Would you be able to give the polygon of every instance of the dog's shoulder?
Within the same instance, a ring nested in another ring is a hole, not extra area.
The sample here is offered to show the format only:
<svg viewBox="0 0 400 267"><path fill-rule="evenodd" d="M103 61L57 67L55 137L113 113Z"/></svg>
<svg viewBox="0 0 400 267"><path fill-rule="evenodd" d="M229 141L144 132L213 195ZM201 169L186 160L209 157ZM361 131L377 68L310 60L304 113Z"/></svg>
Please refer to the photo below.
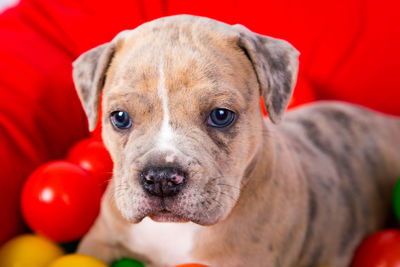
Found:
<svg viewBox="0 0 400 267"><path fill-rule="evenodd" d="M325 135L340 135L342 139L344 135L354 136L361 131L367 131L373 128L374 123L378 123L386 118L377 112L364 107L353 104L337 101L320 101L304 105L287 112L284 122L278 127L283 133L293 132L294 128L296 128L298 133L302 132L308 135L308 137L312 139L322 134Z"/></svg>
<svg viewBox="0 0 400 267"><path fill-rule="evenodd" d="M354 104L338 101L318 101L303 105L296 108L290 110L286 113L285 120L287 122L294 123L292 122L302 123L307 120L322 121L332 122L340 124L344 124L348 123L353 120L376 115L375 112L365 107Z"/></svg>
<svg viewBox="0 0 400 267"><path fill-rule="evenodd" d="M297 108L287 112L283 122L276 128L287 141L297 154L312 156L314 158L321 157L321 155L335 158L344 157L344 155L356 155L355 151L367 138L371 144L374 140L373 136L376 129L381 122L386 119L385 116L363 107L338 101L320 101Z"/></svg>

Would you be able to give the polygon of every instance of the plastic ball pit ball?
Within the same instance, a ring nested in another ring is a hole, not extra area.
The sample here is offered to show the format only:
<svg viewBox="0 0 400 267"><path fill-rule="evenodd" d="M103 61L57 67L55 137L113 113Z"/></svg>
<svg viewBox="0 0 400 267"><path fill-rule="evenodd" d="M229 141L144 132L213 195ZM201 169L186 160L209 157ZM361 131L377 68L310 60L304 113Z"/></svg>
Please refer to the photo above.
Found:
<svg viewBox="0 0 400 267"><path fill-rule="evenodd" d="M70 254L61 257L52 262L48 267L108 267L106 264L99 260L95 258L86 255L76 254Z"/></svg>
<svg viewBox="0 0 400 267"><path fill-rule="evenodd" d="M14 238L10 240L6 243L0 248L0 266L5 267L25 267L29 266L40 267L47 267L49 263L57 258L61 257L64 253L62 249L54 243L47 239L43 237L37 235L31 234L26 234Z"/></svg>
<svg viewBox="0 0 400 267"><path fill-rule="evenodd" d="M99 212L101 195L100 190L95 181L80 167L72 163L65 161L54 161L41 166L32 173L27 180L23 188L21 198L21 206L23 215L29 227L37 233L41 234L57 242L68 242L76 240L82 237L91 227Z"/></svg>
<svg viewBox="0 0 400 267"><path fill-rule="evenodd" d="M396 184L394 191L393 200L393 204L394 212L398 221L400 222L400 177L399 177Z"/></svg>
<svg viewBox="0 0 400 267"><path fill-rule="evenodd" d="M98 184L102 189L103 193L106 188L108 183L112 176L113 164L112 160L102 141L100 139L92 138L88 138L80 141L73 146L69 151L67 156L67 160L78 165L88 172L91 177L97 180Z"/></svg>
<svg viewBox="0 0 400 267"><path fill-rule="evenodd" d="M114 267L145 267L145 265L139 261L134 259L128 258L124 258L122 259L117 261L111 266ZM175 266L176 267L208 267L210 266L200 264L192 263L186 263L188 264L184 264Z"/></svg>
<svg viewBox="0 0 400 267"><path fill-rule="evenodd" d="M400 267L400 230L388 229L387 230L383 230L369 236L361 243L355 252L352 263L351 262L351 267Z"/></svg>
<svg viewBox="0 0 400 267"><path fill-rule="evenodd" d="M123 258L123 259L117 261L111 266L114 267L145 267L145 265L139 261L134 259L127 258Z"/></svg>

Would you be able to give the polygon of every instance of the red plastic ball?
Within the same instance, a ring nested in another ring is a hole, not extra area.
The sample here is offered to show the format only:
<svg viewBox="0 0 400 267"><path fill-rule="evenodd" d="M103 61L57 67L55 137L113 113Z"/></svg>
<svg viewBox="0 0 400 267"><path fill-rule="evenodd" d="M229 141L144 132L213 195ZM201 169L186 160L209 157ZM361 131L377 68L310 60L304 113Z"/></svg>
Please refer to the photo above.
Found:
<svg viewBox="0 0 400 267"><path fill-rule="evenodd" d="M400 267L400 230L389 229L387 230L383 230L367 237L359 246L356 251L354 255L351 267Z"/></svg>
<svg viewBox="0 0 400 267"><path fill-rule="evenodd" d="M21 198L21 206L23 215L27 224L32 230L49 238L57 242L68 242L76 240L82 237L91 227L99 212L101 195L100 190L95 181L81 168L75 164L65 161L54 161L41 166L32 173L27 180L23 188Z"/></svg>
<svg viewBox="0 0 400 267"><path fill-rule="evenodd" d="M108 182L112 176L113 164L112 160L101 139L93 138L88 138L80 141L73 146L68 153L67 160L68 160L80 166L88 172L90 176L97 180L97 181L103 192L107 186Z"/></svg>

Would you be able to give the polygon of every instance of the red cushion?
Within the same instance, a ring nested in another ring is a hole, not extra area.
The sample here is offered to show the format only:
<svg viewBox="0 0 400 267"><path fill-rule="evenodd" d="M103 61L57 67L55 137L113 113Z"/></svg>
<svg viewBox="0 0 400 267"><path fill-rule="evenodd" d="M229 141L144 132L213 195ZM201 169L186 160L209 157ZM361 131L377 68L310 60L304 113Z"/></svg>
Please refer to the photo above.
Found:
<svg viewBox="0 0 400 267"><path fill-rule="evenodd" d="M38 165L51 159L63 157L68 148L79 139L87 135L87 123L72 84L71 75L71 63L80 53L109 40L122 29L133 28L144 22L161 16L184 13L208 16L233 24L240 23L257 32L286 39L296 46L302 53L298 85L293 98L309 101L314 93L318 99L340 99L367 105L382 111L400 115L400 80L396 75L399 69L400 28L397 21L400 2L396 0L383 1L375 0L356 1L342 0L333 1L307 0L253 1L249 0L227 1L204 0L198 4L185 0L123 0L119 1L71 0L22 0L17 7L9 10L0 16L0 59L0 183L0 244L23 229L18 206L19 191L28 174Z"/></svg>

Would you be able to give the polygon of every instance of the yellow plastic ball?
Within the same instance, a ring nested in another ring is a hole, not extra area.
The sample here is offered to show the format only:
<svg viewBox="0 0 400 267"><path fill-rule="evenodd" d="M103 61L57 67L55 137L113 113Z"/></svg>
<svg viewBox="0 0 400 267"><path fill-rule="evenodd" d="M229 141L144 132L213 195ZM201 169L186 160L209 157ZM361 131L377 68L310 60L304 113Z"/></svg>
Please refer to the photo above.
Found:
<svg viewBox="0 0 400 267"><path fill-rule="evenodd" d="M16 237L12 239L3 245L0 249L0 266L9 267L47 267L50 262L64 254L63 250L57 245L51 241L43 237L37 235L31 234L25 234Z"/></svg>
<svg viewBox="0 0 400 267"><path fill-rule="evenodd" d="M70 254L59 258L52 262L48 267L76 267L80 266L89 267L108 267L108 265L97 259L86 255L78 254Z"/></svg>

